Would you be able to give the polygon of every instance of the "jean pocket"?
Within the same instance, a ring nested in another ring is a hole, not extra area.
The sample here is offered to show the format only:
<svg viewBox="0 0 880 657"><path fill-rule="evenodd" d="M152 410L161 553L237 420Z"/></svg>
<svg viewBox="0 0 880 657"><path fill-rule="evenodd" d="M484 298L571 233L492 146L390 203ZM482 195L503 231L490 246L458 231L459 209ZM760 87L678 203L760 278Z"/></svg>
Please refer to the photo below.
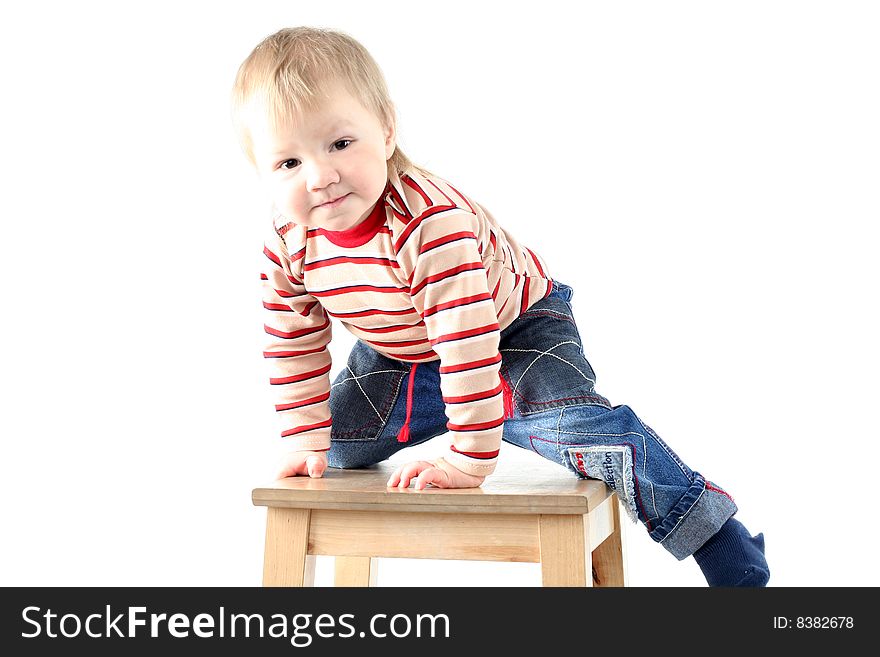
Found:
<svg viewBox="0 0 880 657"><path fill-rule="evenodd" d="M595 374L583 351L581 339L569 304L565 298L552 294L533 305L501 333L502 374L511 388L514 403L520 414L527 415L566 406L590 404L611 408L607 399L595 392Z"/></svg>
<svg viewBox="0 0 880 657"><path fill-rule="evenodd" d="M350 353L346 368L340 372L332 385L329 402L332 421L331 441L375 441L382 433L401 390L403 380L409 373L409 365L383 356L359 340Z"/></svg>

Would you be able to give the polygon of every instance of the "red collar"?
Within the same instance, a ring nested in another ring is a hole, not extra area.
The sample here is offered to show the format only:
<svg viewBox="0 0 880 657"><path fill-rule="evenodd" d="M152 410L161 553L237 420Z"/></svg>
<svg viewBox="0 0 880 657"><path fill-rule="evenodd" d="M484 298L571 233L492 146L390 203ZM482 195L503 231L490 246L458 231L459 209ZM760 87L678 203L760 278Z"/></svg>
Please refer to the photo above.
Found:
<svg viewBox="0 0 880 657"><path fill-rule="evenodd" d="M364 245L374 237L385 223L386 217L384 198L390 189L390 181L379 200L366 218L352 228L344 231L330 231L319 227L318 232L335 245L345 247L356 247Z"/></svg>

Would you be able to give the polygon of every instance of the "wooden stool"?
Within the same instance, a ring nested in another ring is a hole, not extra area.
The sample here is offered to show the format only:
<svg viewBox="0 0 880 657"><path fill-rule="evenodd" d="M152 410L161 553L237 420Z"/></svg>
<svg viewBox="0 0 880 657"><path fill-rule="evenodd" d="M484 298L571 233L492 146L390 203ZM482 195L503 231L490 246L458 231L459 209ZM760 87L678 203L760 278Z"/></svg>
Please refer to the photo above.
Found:
<svg viewBox="0 0 880 657"><path fill-rule="evenodd" d="M368 468L351 470L328 469L323 478L292 477L253 490L253 504L268 507L263 580L263 586L314 586L315 555L335 556L335 586L368 586L376 584L376 558L417 558L540 563L543 586L625 586L626 580L618 497L600 481L580 479L552 463L554 470L495 472L479 488L446 490L430 487L421 491L385 487L396 465L386 462Z"/></svg>

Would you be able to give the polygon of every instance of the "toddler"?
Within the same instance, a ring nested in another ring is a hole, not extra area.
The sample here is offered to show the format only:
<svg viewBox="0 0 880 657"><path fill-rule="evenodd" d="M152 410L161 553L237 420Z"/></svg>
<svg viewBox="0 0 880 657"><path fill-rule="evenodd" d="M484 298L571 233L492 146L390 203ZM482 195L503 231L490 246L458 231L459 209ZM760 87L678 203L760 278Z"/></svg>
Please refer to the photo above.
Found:
<svg viewBox="0 0 880 657"><path fill-rule="evenodd" d="M379 67L360 43L340 32L309 28L283 29L262 41L240 66L233 90L234 119L242 147L275 204L265 244L264 302L269 342L265 350L281 433L288 447L276 476L322 476L326 467L355 468L383 461L399 450L448 432L452 444L443 458L406 463L391 475L389 487L478 487L495 468L502 440L535 452L585 477L600 479L616 490L628 514L679 560L693 555L711 586L764 586L769 579L762 534L754 537L733 516L737 509L729 493L686 465L627 405L613 405L595 390L595 375L585 355L572 311L572 288L553 278L545 260L506 231L486 208L448 181L410 162L397 144L395 112ZM343 371L330 383L331 316L359 338Z"/></svg>

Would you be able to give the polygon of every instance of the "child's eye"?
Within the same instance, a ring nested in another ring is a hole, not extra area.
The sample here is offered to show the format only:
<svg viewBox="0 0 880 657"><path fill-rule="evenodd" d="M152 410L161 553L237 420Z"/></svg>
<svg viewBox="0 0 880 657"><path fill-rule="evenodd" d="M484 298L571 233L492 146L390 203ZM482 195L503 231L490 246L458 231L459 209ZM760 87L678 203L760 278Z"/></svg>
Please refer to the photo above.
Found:
<svg viewBox="0 0 880 657"><path fill-rule="evenodd" d="M343 139L334 143L334 147L338 150L343 150L351 144L352 140L348 139Z"/></svg>
<svg viewBox="0 0 880 657"><path fill-rule="evenodd" d="M295 159L289 159L281 162L280 167L284 169L292 169L299 165L299 161Z"/></svg>

